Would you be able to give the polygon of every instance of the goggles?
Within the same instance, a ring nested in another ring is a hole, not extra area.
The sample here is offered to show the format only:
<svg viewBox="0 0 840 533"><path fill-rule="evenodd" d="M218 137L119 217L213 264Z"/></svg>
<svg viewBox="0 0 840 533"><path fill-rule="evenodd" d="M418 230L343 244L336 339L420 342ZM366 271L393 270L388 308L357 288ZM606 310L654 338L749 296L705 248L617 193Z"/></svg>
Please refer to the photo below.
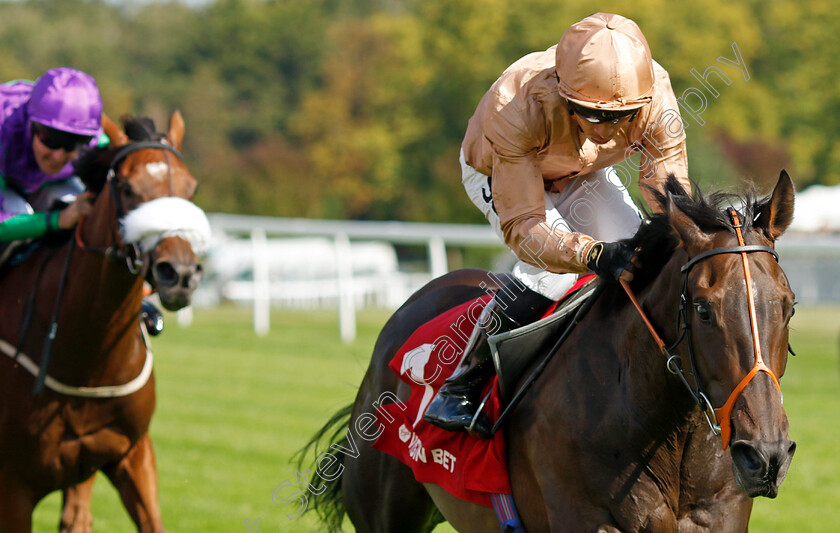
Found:
<svg viewBox="0 0 840 533"><path fill-rule="evenodd" d="M593 124L601 124L605 123L616 124L627 118L632 119L638 111L638 109L615 111L603 110L588 108L571 101L568 101L569 106L572 111L584 120Z"/></svg>
<svg viewBox="0 0 840 533"><path fill-rule="evenodd" d="M41 143L47 148L51 150L55 150L62 149L67 152L73 152L89 144L93 137L89 136L73 134L52 128L36 122L32 122L31 127L33 136L37 137Z"/></svg>

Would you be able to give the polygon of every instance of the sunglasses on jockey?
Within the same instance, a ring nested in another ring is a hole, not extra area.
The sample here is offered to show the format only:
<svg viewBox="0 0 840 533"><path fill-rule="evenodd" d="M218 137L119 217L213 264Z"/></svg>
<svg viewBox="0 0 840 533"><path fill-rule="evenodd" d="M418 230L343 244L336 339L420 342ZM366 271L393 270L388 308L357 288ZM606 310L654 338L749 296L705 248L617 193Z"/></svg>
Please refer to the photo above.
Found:
<svg viewBox="0 0 840 533"><path fill-rule="evenodd" d="M55 150L62 149L67 152L73 152L89 144L93 137L92 136L80 135L58 130L36 122L32 122L31 127L33 136L37 137L41 143L47 148L51 150Z"/></svg>
<svg viewBox="0 0 840 533"><path fill-rule="evenodd" d="M588 108L567 100L570 110L586 121L593 124L605 124L603 123L617 124L623 120L628 118L632 121L639 109L616 111L603 110Z"/></svg>

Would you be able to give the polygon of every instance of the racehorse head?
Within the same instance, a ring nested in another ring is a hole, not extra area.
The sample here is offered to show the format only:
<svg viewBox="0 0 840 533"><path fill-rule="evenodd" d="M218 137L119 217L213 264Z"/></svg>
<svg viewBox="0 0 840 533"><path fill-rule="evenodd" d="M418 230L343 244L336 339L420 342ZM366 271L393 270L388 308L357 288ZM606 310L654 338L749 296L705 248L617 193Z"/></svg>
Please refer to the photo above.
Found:
<svg viewBox="0 0 840 533"><path fill-rule="evenodd" d="M762 496L775 497L788 469L796 445L789 437L787 420L779 381L785 372L788 350L788 325L794 310L794 295L773 251L774 242L789 227L793 216L794 190L790 177L783 171L772 194L762 200L744 199L741 213L729 207L721 210L722 201L733 198L715 194L708 199L689 197L674 180L670 180L668 197L660 196L664 209L663 218L677 242L672 259L681 267L680 320L686 333L682 341L682 365L691 369L695 397L705 410L712 426L720 433L724 449L731 446L734 475L739 486L749 497Z"/></svg>
<svg viewBox="0 0 840 533"><path fill-rule="evenodd" d="M103 121L103 129L110 139L110 145L81 159L79 163L79 172L89 188L97 193L107 187L111 193L99 195L94 209L106 204L101 210L118 219L119 231L101 230L99 235L90 238L110 247L110 255L125 256L129 270L139 272L142 266L147 280L158 291L162 305L172 311L189 305L192 293L201 281L202 269L197 257L208 245L210 233L208 221L202 210L191 202L197 188L197 182L183 162L179 153L185 129L181 114L176 111L171 117L168 133L158 134L152 120L132 117L123 117L124 131L106 117ZM115 228L113 223L100 220L96 225L101 228Z"/></svg>

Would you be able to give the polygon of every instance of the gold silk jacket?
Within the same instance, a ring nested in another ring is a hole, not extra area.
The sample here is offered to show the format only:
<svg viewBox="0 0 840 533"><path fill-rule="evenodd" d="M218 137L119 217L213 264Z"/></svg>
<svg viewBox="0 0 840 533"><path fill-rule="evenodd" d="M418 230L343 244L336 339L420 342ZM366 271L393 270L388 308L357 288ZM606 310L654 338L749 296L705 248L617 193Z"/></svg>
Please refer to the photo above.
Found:
<svg viewBox="0 0 840 533"><path fill-rule="evenodd" d="M632 121L622 121L614 138L604 145L595 144L586 138L569 112L566 100L559 94L555 65L555 47L523 57L508 68L483 97L469 123L462 145L467 165L490 177L494 208L498 214L506 243L521 260L552 272L587 272L582 259L594 239L589 236L548 227L545 221L544 191L560 192L570 179L613 165L623 183L628 186L632 175L638 173L640 182L661 191L669 174L673 173L689 191L684 127L667 71L654 62L655 86L651 103L642 107ZM649 205L655 208L650 191L641 186L642 193ZM638 166L626 159L636 152L642 152Z"/></svg>

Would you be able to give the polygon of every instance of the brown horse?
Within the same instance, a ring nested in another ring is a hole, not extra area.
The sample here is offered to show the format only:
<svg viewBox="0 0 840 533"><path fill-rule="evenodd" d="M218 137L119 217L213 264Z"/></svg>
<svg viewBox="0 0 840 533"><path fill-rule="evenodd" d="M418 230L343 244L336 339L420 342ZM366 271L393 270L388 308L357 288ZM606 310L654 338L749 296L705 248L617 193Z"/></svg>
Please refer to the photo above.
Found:
<svg viewBox="0 0 840 533"><path fill-rule="evenodd" d="M202 275L196 253L210 235L206 217L191 201L198 185L178 155L184 131L183 118L175 111L166 136L156 134L151 120L125 119L125 132L106 119L104 127L111 144L83 156L77 169L88 189L97 193L92 213L82 220L70 240L42 246L0 278L0 346L4 355L0 355L0 533L30 532L32 509L46 494L59 489L64 492L61 532L91 532L90 495L96 471L101 469L113 483L140 532L163 531L158 499L156 468L148 430L156 399L151 354L138 322L145 279L157 289L164 307L173 310L186 306ZM41 373L43 392L33 393L43 354L52 353L46 374ZM53 332L54 338L48 350L46 340Z"/></svg>
<svg viewBox="0 0 840 533"><path fill-rule="evenodd" d="M637 248L641 266L631 286L656 332L683 355L681 364L674 358L671 369L685 368L684 380L669 371L664 354L621 286L610 283L560 348L504 426L513 496L527 532L747 531L753 496L774 497L787 471L795 446L788 436L788 424L775 378L784 374L788 347L788 322L793 312L794 296L771 247L791 222L793 213L793 183L784 171L771 195L763 200L745 199L740 234L721 204L734 198L719 194L691 197L672 178L666 195L659 195L662 213L649 217L629 244ZM327 487L310 502L331 530L338 530L345 511L359 532L427 532L445 518L460 532L499 531L493 510L457 500L437 487L417 483L408 467L375 449L355 432L361 427L371 435L370 419L358 421L364 413L372 413L388 393L406 401L409 388L387 366L397 350L419 326L449 308L485 293L478 285L493 280L481 271L459 271L433 281L410 298L383 327L354 405L337 414L309 444L313 445L333 434L332 454L340 457L343 469L330 468L331 480L313 477L310 487ZM701 410L707 403L714 407L733 405L729 416L718 409L725 438L718 437L712 409ZM358 445L358 454L340 455L339 449L352 450ZM768 368L757 371L756 361L764 361ZM750 271L753 283L744 282Z"/></svg>

